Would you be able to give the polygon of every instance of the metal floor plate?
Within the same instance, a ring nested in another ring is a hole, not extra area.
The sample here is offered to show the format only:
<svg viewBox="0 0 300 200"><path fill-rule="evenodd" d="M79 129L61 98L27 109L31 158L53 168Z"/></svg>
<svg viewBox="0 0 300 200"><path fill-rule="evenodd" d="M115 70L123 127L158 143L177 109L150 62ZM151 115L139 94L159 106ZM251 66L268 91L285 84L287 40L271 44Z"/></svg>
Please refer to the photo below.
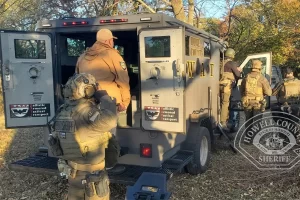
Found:
<svg viewBox="0 0 300 200"><path fill-rule="evenodd" d="M149 167L129 165L124 165L118 164L126 167L126 171L121 174L116 175L109 173L110 181L113 183L118 183L128 185L132 185L136 182L143 172L162 173L167 175L167 179L171 178L173 174L179 171L187 164L192 160L193 153L188 151L179 151L179 152L163 163L161 168L153 167ZM16 171L21 171L34 173L38 174L59 175L57 166L57 162L58 158L43 156L30 156L30 157L14 162L9 165L9 168Z"/></svg>

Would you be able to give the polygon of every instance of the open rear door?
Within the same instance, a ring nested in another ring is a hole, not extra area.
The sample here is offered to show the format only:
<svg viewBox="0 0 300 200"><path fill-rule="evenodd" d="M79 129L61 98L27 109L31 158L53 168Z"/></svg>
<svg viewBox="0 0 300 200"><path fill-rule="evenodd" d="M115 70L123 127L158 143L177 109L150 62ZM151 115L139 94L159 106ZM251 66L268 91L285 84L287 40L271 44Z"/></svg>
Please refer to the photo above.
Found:
<svg viewBox="0 0 300 200"><path fill-rule="evenodd" d="M6 128L10 128L25 127L45 125L54 115L54 94L53 79L52 50L51 35L44 33L35 33L23 32L5 31L0 33L1 41L2 82L5 111L5 124Z"/></svg>
<svg viewBox="0 0 300 200"><path fill-rule="evenodd" d="M179 27L150 29L141 29L139 35L140 61L141 98L141 104L142 114L141 125L144 130L156 130L170 132L185 132L185 122L183 106L183 101L184 81L182 78L182 72L185 70L184 67L183 53L184 49L184 29Z"/></svg>
<svg viewBox="0 0 300 200"><path fill-rule="evenodd" d="M252 61L256 59L260 60L262 62L262 66L263 68L261 72L269 81L270 85L271 84L272 70L272 54L271 52L267 52L265 53L261 53L248 55L246 59L244 60L240 66L242 68L244 76L243 78L245 78L247 74L251 72ZM233 97L233 101L238 102L236 101L241 101L240 87L241 85L242 79L239 79L237 86L233 91L232 95ZM267 103L267 108L269 108L270 104L270 97L266 97ZM235 107L236 103L232 103L232 107Z"/></svg>

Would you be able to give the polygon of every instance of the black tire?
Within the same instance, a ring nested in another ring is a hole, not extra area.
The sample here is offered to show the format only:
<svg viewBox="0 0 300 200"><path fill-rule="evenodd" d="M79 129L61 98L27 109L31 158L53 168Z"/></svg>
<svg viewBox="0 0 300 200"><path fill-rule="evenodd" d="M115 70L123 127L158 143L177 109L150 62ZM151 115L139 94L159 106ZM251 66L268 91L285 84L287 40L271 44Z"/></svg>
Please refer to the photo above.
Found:
<svg viewBox="0 0 300 200"><path fill-rule="evenodd" d="M210 162L211 156L211 139L210 134L207 128L198 126L197 124L197 127L193 127L193 132L191 132L188 139L188 143L190 144L192 148L191 149L194 153L193 159L192 160L186 167L188 173L193 175L197 175L205 172L208 168L208 166Z"/></svg>
<svg viewBox="0 0 300 200"><path fill-rule="evenodd" d="M200 126L201 127L203 127L207 128L210 134L211 144L211 148L214 149L215 145L215 137L213 133L213 129L211 120L209 119L211 118L206 118L202 120L201 119Z"/></svg>

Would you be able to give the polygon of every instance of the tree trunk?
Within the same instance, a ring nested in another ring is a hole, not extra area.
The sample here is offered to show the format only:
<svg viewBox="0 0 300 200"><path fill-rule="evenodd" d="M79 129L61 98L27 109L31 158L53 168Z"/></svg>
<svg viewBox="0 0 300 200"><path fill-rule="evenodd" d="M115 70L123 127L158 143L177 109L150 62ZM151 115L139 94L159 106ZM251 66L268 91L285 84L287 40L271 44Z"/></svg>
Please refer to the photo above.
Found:
<svg viewBox="0 0 300 200"><path fill-rule="evenodd" d="M115 4L112 9L112 16L116 16L118 13L118 4L119 0L114 0L114 4Z"/></svg>
<svg viewBox="0 0 300 200"><path fill-rule="evenodd" d="M194 17L194 6L195 8L194 4L194 0L188 0L188 24L192 25L192 26L194 25L193 21Z"/></svg>
<svg viewBox="0 0 300 200"><path fill-rule="evenodd" d="M186 17L185 16L183 4L182 0L171 0L171 6L173 10L174 16L175 14L175 18L184 22L186 21Z"/></svg>

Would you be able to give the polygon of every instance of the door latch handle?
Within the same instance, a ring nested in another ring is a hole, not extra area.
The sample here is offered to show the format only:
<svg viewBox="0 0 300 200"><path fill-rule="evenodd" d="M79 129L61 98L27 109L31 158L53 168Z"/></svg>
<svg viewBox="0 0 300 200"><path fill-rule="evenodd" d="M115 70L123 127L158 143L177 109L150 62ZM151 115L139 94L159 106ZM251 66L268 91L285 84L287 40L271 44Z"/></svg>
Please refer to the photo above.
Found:
<svg viewBox="0 0 300 200"><path fill-rule="evenodd" d="M5 70L5 79L6 81L10 81L10 71L8 67L6 67Z"/></svg>
<svg viewBox="0 0 300 200"><path fill-rule="evenodd" d="M158 80L160 75L160 69L157 67L153 67L150 71L150 78L148 79L154 79Z"/></svg>

